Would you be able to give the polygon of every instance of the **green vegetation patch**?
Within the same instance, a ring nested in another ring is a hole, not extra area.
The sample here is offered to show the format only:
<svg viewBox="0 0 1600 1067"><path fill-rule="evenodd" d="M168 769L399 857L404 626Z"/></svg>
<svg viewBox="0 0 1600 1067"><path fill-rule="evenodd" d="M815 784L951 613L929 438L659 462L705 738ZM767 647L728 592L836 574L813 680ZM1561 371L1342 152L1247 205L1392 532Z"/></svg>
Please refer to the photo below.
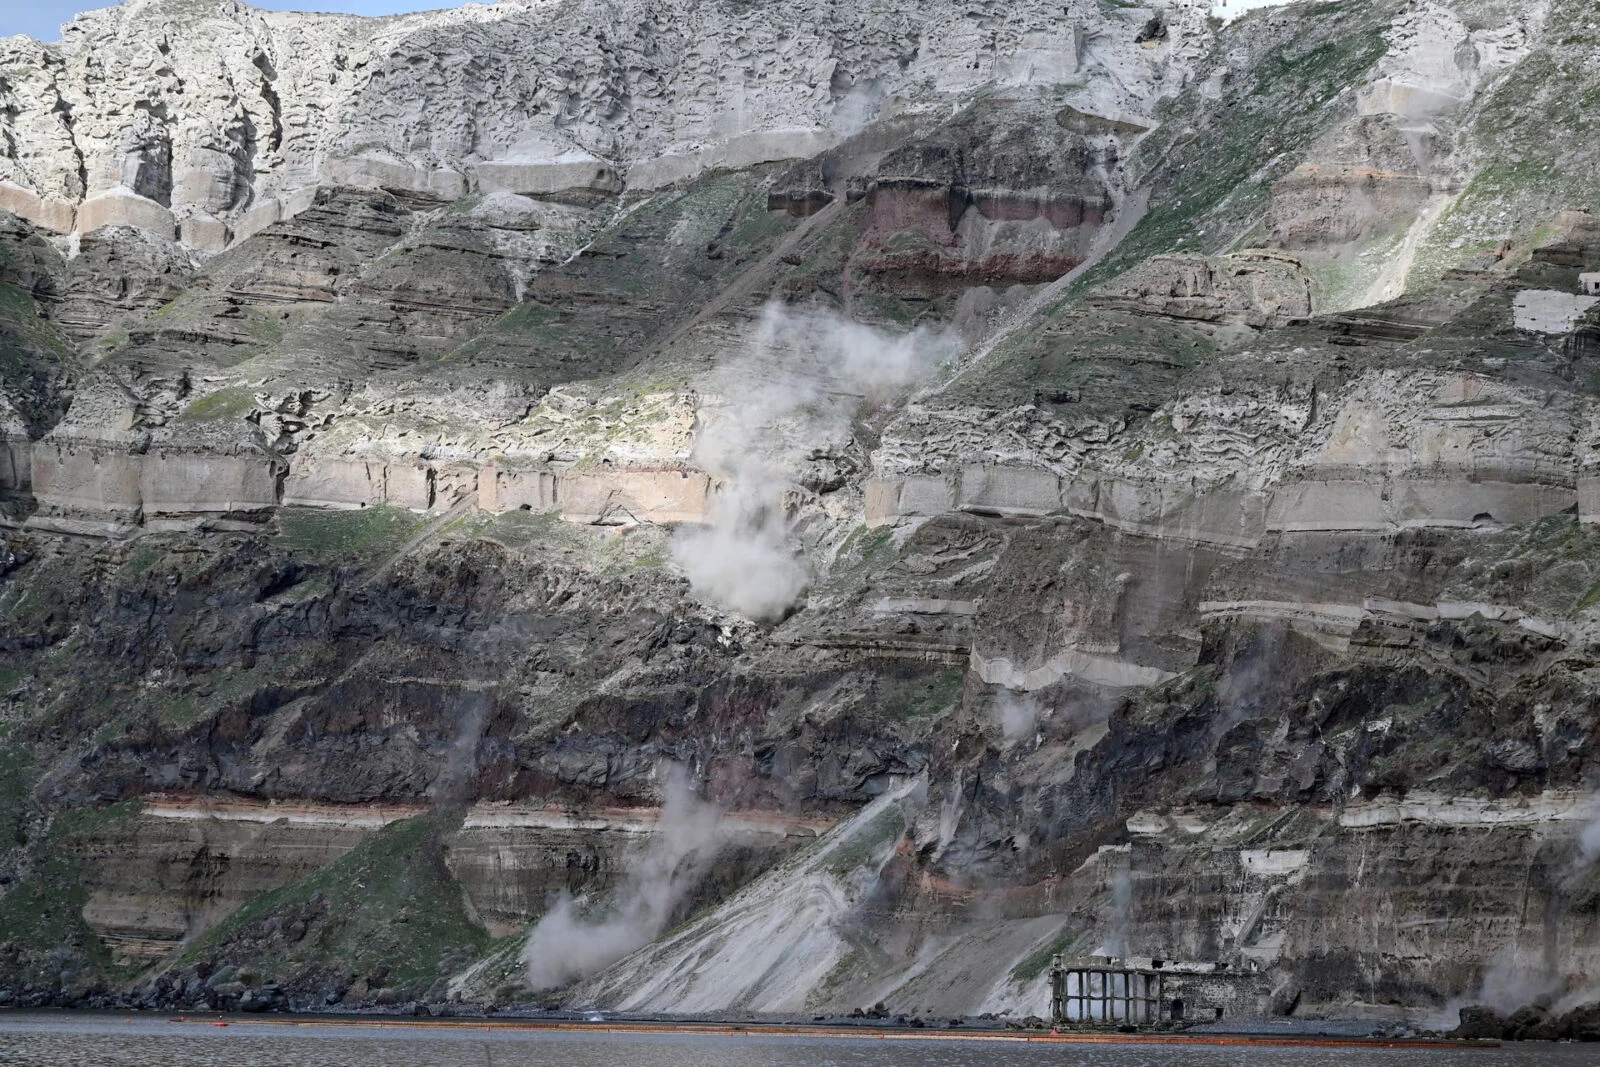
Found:
<svg viewBox="0 0 1600 1067"><path fill-rule="evenodd" d="M1153 725L1170 718L1176 708L1195 708L1216 697L1219 674L1215 665L1207 664L1193 668L1173 678L1144 690L1136 696L1130 709L1129 718L1131 724L1141 726Z"/></svg>
<svg viewBox="0 0 1600 1067"><path fill-rule="evenodd" d="M523 302L444 357L438 371L465 365L494 366L500 374L512 371L529 381L548 383L594 380L626 370L736 277L766 254L796 222L785 214L768 211L764 168L708 175L681 188L659 191L618 211L579 256L532 279Z"/></svg>
<svg viewBox="0 0 1600 1067"><path fill-rule="evenodd" d="M37 317L37 310L31 296L20 288L10 283L0 282L0 316L7 319L24 320Z"/></svg>
<svg viewBox="0 0 1600 1067"><path fill-rule="evenodd" d="M894 541L895 529L891 525L874 528L862 525L852 530L835 554L828 575L830 583L845 586L853 586L863 583L873 576L883 573L898 560L901 551Z"/></svg>
<svg viewBox="0 0 1600 1067"><path fill-rule="evenodd" d="M1133 169L1156 176L1156 188L1147 213L1118 248L1075 286L1083 292L1154 254L1176 250L1221 252L1256 224L1265 211L1272 184L1296 166L1319 135L1353 108L1353 98L1343 92L1387 52L1384 32L1397 5L1349 1L1316 6L1292 22L1293 37L1265 43L1265 49L1248 71L1237 75L1221 100L1207 101L1195 93L1173 101L1158 111L1159 127L1134 150ZM1256 20L1225 31L1225 38L1260 34L1266 26Z"/></svg>
<svg viewBox="0 0 1600 1067"><path fill-rule="evenodd" d="M1420 292L1435 284L1446 271L1492 251L1506 238L1535 233L1558 211L1568 208L1593 208L1600 203L1600 170L1592 164L1593 147L1600 132L1600 24L1595 23L1593 0L1553 0L1547 18L1547 33L1534 50L1506 72L1475 105L1467 120L1475 144L1489 148L1469 183L1420 248L1407 287Z"/></svg>
<svg viewBox="0 0 1600 1067"><path fill-rule="evenodd" d="M182 964L208 960L233 962L258 981L292 982L310 973L336 968L380 986L419 996L437 977L484 953L492 945L489 935L469 918L463 890L446 865L442 838L453 828L443 815L429 814L394 822L327 867L276 890L261 894L195 941L177 961Z"/></svg>
<svg viewBox="0 0 1600 1067"><path fill-rule="evenodd" d="M966 676L963 669L950 669L935 674L921 675L902 681L886 678L878 682L879 707L885 716L897 720L916 721L934 718L950 710L960 701Z"/></svg>
<svg viewBox="0 0 1600 1067"><path fill-rule="evenodd" d="M292 553L321 561L366 565L393 555L427 522L426 517L398 507L377 506L357 510L343 511L308 508L281 508L278 514L278 541Z"/></svg>
<svg viewBox="0 0 1600 1067"><path fill-rule="evenodd" d="M277 674L277 664L271 669L222 668L195 675L192 680L203 684L206 692L192 691L165 697L156 707L157 718L161 726L170 729L183 729L214 715L229 705L242 700L272 683Z"/></svg>
<svg viewBox="0 0 1600 1067"><path fill-rule="evenodd" d="M505 312L494 321L490 328L495 331L516 335L527 335L536 336L542 328L560 320L560 311L550 306L530 299Z"/></svg>
<svg viewBox="0 0 1600 1067"><path fill-rule="evenodd" d="M72 566L30 565L13 573L0 588L0 623L9 638L19 641L24 638L43 644L52 644L67 637L74 624L73 605L81 601L87 575L84 569Z"/></svg>
<svg viewBox="0 0 1600 1067"><path fill-rule="evenodd" d="M125 577L134 578L142 575L157 565L167 555L167 547L161 538L154 536L144 536L136 542L119 569L119 574Z"/></svg>
<svg viewBox="0 0 1600 1067"><path fill-rule="evenodd" d="M1026 985L1032 982L1050 967L1055 956L1068 953L1077 942L1080 935L1069 929L1064 929L1053 938L1040 946L1017 963L1013 968L1011 974L1012 980L1019 985Z"/></svg>
<svg viewBox="0 0 1600 1067"><path fill-rule="evenodd" d="M669 531L659 526L604 527L568 522L555 513L516 510L500 513L475 513L462 519L448 531L451 536L489 540L519 552L537 554L540 559L561 561L606 574L617 574L640 569L660 569L666 565Z"/></svg>
<svg viewBox="0 0 1600 1067"><path fill-rule="evenodd" d="M1128 161L1136 185L1148 183L1151 189L1147 211L1111 253L1081 276L1024 331L1018 331L997 345L983 372L1009 363L1012 381L1032 381L1042 345L1039 336L1057 322L1063 334L1074 329L1068 315L1095 288L1153 255L1180 251L1219 254L1241 246L1262 225L1273 184L1302 160L1318 137L1353 111L1354 95L1342 91L1359 80L1388 50L1383 34L1399 6L1391 0L1376 3L1350 0L1311 7L1289 23L1244 19L1222 31L1224 45L1210 62L1229 67L1229 81L1220 100L1193 92L1169 99L1157 109L1157 127L1136 144ZM1073 375L1043 367L1039 378L1066 390L1074 387ZM1148 387L1140 380L1117 391L1126 396ZM1355 279L1329 278L1327 284L1352 286ZM1212 72L1202 68L1195 77L1203 82ZM1100 360L1110 370L1116 360Z"/></svg>
<svg viewBox="0 0 1600 1067"><path fill-rule="evenodd" d="M78 368L81 360L47 320L41 317L32 296L20 287L0 282L0 386L15 408L40 432L59 415L62 403L59 390Z"/></svg>
<svg viewBox="0 0 1600 1067"><path fill-rule="evenodd" d="M1514 604L1548 618L1571 617L1600 605L1600 530L1583 523L1574 514L1564 513L1490 533L1463 537L1440 563L1454 578L1446 590L1447 598L1475 602Z"/></svg>
<svg viewBox="0 0 1600 1067"><path fill-rule="evenodd" d="M878 864L882 853L905 833L906 823L904 815L898 805L890 804L862 826L856 828L824 856L825 869L837 876L846 877L865 867Z"/></svg>
<svg viewBox="0 0 1600 1067"><path fill-rule="evenodd" d="M35 779L35 769L26 749L19 745L10 730L0 731L0 851L28 844L27 819L31 793Z"/></svg>
<svg viewBox="0 0 1600 1067"><path fill-rule="evenodd" d="M1392 231L1374 236L1362 242L1348 254L1334 259L1307 257L1306 264L1312 283L1312 307L1320 314L1345 310L1364 305L1366 295L1403 245L1409 226L1403 224Z"/></svg>
<svg viewBox="0 0 1600 1067"><path fill-rule="evenodd" d="M245 418L254 409L255 403L253 392L245 386L228 386L195 400L185 407L178 417L180 421L192 423L219 422Z"/></svg>
<svg viewBox="0 0 1600 1067"><path fill-rule="evenodd" d="M957 377L942 393L953 401L1000 405L1027 401L1051 405L1065 418L1126 411L1129 399L1162 396L1169 387L1193 368L1214 358L1218 345L1206 332L1164 318L1111 310L1080 310L1042 321L1038 328L1012 334L973 372Z"/></svg>
<svg viewBox="0 0 1600 1067"><path fill-rule="evenodd" d="M137 969L116 965L109 950L83 919L83 909L88 900L79 846L85 837L100 833L138 813L139 803L133 800L104 808L68 810L55 815L45 836L28 844L23 874L0 898L0 942L10 947L0 958L0 976L11 982L30 982L51 989L80 992L103 980L121 981ZM31 770L13 754L0 761L0 801L6 804L8 813L26 810ZM19 818L12 840L23 834Z"/></svg>

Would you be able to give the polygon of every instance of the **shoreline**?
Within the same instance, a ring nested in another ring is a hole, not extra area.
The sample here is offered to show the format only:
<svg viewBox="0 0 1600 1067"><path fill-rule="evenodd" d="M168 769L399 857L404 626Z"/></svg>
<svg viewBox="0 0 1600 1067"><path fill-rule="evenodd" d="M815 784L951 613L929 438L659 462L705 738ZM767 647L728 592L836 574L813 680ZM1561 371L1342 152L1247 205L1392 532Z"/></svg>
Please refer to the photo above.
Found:
<svg viewBox="0 0 1600 1067"><path fill-rule="evenodd" d="M471 1017L435 1018L229 1013L165 1016L167 1024L217 1028L235 1025L304 1028L360 1028L365 1029L495 1031L513 1033L539 1033L760 1038L847 1039L898 1041L993 1042L1019 1044L1068 1044L1411 1049L1495 1049L1503 1046L1498 1040L1244 1033L1129 1033L1109 1031L1037 1031L826 1025L605 1020L601 1022ZM55 1009L37 1014L78 1015L73 1009ZM155 1022L163 1017L140 1012L144 1021ZM81 1014L110 1017L120 1014L96 1011ZM0 1019L13 1011L0 1011Z"/></svg>

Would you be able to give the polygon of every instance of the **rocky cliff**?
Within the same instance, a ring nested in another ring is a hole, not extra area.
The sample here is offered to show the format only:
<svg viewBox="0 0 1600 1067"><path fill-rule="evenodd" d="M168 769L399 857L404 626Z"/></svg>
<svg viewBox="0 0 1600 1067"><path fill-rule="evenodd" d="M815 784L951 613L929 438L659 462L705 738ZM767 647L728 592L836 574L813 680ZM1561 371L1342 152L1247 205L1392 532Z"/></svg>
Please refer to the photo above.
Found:
<svg viewBox="0 0 1600 1067"><path fill-rule="evenodd" d="M632 1010L1042 1015L1051 954L1105 952L1258 967L1276 1013L1430 1022L1460 1003L1561 1008L1594 999L1600 968L1600 313L1578 276L1600 270L1600 184L1590 163L1600 19L1580 0L896 4L510 3L380 19L261 12L230 0L135 0L70 23L60 44L0 40L1 727L0 1001L118 999L239 1007L560 1003Z"/></svg>

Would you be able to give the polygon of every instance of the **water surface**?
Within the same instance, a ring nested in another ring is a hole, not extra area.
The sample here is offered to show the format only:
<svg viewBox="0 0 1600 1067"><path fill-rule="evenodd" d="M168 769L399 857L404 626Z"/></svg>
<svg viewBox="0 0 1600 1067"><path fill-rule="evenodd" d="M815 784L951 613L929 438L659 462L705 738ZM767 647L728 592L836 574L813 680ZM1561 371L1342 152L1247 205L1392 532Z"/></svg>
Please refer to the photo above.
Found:
<svg viewBox="0 0 1600 1067"><path fill-rule="evenodd" d="M445 1028L306 1026L237 1021L225 1028L199 1023L171 1023L164 1018L0 1012L0 1064L34 1067L84 1067L115 1064L119 1067L1044 1067L1401 1067L1412 1064L1443 1067L1592 1067L1600 1062L1600 1046L1527 1045L1488 1049L1409 1050L1175 1046L1074 1046L950 1041L741 1036L597 1034Z"/></svg>

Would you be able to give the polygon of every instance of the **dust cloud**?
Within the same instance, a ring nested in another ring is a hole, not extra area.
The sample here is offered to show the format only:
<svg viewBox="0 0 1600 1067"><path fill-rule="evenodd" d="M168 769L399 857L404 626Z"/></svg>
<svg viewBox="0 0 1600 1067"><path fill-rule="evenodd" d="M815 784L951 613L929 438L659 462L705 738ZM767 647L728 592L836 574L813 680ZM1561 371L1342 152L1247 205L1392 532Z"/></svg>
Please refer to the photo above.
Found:
<svg viewBox="0 0 1600 1067"><path fill-rule="evenodd" d="M780 619L794 606L810 581L809 567L792 539L792 513L806 493L798 473L805 464L849 445L851 420L864 406L876 408L931 376L938 366L955 355L959 342L947 331L917 330L897 336L825 311L796 311L774 302L765 308L748 353L722 369L714 388L718 399L703 410L705 422L695 445L694 460L720 482L705 526L679 528L671 542L671 553L699 598L760 622Z"/></svg>
<svg viewBox="0 0 1600 1067"><path fill-rule="evenodd" d="M478 771L478 752L490 706L490 699L484 693L468 692L464 696L455 738L447 754L433 788L435 803L450 806L464 803L469 796L471 784Z"/></svg>
<svg viewBox="0 0 1600 1067"><path fill-rule="evenodd" d="M625 878L602 913L591 915L581 913L577 903L565 890L530 932L522 952L530 989L536 992L559 988L596 973L649 942L664 930L675 908L699 881L720 846L721 810L699 798L686 772L674 765L668 773L660 819L641 855L630 865Z"/></svg>
<svg viewBox="0 0 1600 1067"><path fill-rule="evenodd" d="M1550 966L1548 961L1542 956L1536 960L1523 957L1514 946L1507 946L1493 957L1486 968L1474 1002L1491 1008L1501 1015L1509 1015L1527 1005L1545 1002L1564 991L1565 982Z"/></svg>
<svg viewBox="0 0 1600 1067"><path fill-rule="evenodd" d="M1030 694L1019 690L1002 689L994 702L994 713L1006 740L1012 741L1031 735L1035 732L1041 709L1038 700Z"/></svg>
<svg viewBox="0 0 1600 1067"><path fill-rule="evenodd" d="M1586 869L1600 861L1600 815L1596 815L1582 830L1579 837L1576 864L1580 869Z"/></svg>
<svg viewBox="0 0 1600 1067"><path fill-rule="evenodd" d="M1099 954L1115 957L1123 957L1129 954L1134 889L1130 871L1125 868L1118 868L1113 875L1111 882L1112 896L1111 925Z"/></svg>

